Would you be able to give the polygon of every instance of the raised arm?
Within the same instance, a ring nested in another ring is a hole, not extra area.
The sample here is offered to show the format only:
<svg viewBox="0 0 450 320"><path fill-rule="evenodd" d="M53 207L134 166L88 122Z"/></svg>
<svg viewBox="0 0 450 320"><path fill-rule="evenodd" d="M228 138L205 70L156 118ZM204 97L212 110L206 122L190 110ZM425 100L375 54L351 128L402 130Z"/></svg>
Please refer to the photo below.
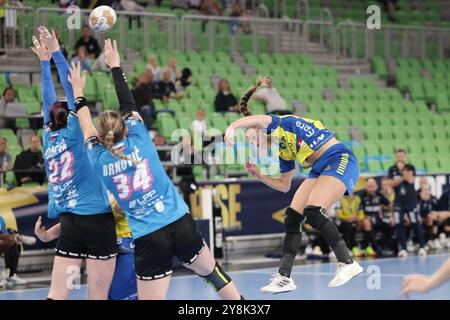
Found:
<svg viewBox="0 0 450 320"><path fill-rule="evenodd" d="M76 97L74 105L79 119L80 125L84 135L84 139L86 140L91 137L97 137L98 133L93 123L89 108L88 107L86 99L85 100L83 92L86 82L86 73L81 74L81 67L79 61L76 65L72 62L70 70L70 74L68 78L68 82L72 85L73 91L74 96Z"/></svg>
<svg viewBox="0 0 450 320"><path fill-rule="evenodd" d="M112 73L114 83L116 92L119 102L119 106L121 115L125 118L129 116L134 112L137 112L137 108L136 103L132 94L128 86L127 80L125 74L120 66L120 58L118 50L116 41L112 41L108 38L105 42L105 62L110 69Z"/></svg>
<svg viewBox="0 0 450 320"><path fill-rule="evenodd" d="M33 43L33 47L30 48L37 56L40 60L41 64L41 79L42 101L43 112L44 120L44 124L46 124L51 120L49 115L51 106L57 101L56 97L56 93L52 79L51 71L50 67L51 53L46 47L43 41L39 41L34 35L32 39Z"/></svg>
<svg viewBox="0 0 450 320"><path fill-rule="evenodd" d="M251 115L253 116L248 116L235 121L229 125L226 131L225 137L225 141L229 147L234 146L234 137L236 129L245 129L249 128L254 127L261 129L266 129L270 124L272 120L271 116L265 115Z"/></svg>
<svg viewBox="0 0 450 320"><path fill-rule="evenodd" d="M60 81L65 92L69 109L73 111L75 110L74 103L74 97L72 87L68 81L68 76L70 73L70 68L69 64L62 53L54 30L50 33L46 27L42 26L38 27L38 29L40 36L41 41L43 41L50 52L51 52L54 63L55 62L58 72Z"/></svg>

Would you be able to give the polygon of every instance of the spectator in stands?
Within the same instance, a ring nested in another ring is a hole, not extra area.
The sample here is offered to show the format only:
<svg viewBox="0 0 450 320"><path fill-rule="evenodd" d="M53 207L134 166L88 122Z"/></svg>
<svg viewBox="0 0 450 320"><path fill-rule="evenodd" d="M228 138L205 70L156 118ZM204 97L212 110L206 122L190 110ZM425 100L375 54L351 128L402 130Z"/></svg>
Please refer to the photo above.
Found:
<svg viewBox="0 0 450 320"><path fill-rule="evenodd" d="M90 30L89 26L85 25L82 30L82 37L76 42L75 49L78 53L78 48L82 46L86 47L88 57L93 60L98 58L101 52L101 49L98 42L95 38L90 35Z"/></svg>
<svg viewBox="0 0 450 320"><path fill-rule="evenodd" d="M450 248L450 189L447 190L447 191L443 193L439 199L438 204L438 208L439 210L437 214L439 221L443 221L443 230L445 237L446 235L446 243L447 248ZM444 243L445 239L442 239L442 243L443 241Z"/></svg>
<svg viewBox="0 0 450 320"><path fill-rule="evenodd" d="M21 152L17 157L14 164L14 170L31 170L28 172L16 172L15 174L18 185L21 186L22 184L34 182L38 183L42 185L45 181L44 161L43 156L41 149L41 141L38 135L33 135L30 140L30 148L27 150Z"/></svg>
<svg viewBox="0 0 450 320"><path fill-rule="evenodd" d="M396 164L390 167L388 173L388 184L394 188L395 194L395 199L394 208L396 217L397 229L397 235L401 250L398 253L399 257L405 257L408 255L406 247L407 236L404 221L405 215L408 218L415 230L415 233L420 245L419 254L423 256L427 254L424 248L425 244L423 236L423 232L420 221L420 217L417 208L418 200L418 196L414 186L416 173L414 165L407 164L407 154L405 149L398 149L395 154Z"/></svg>
<svg viewBox="0 0 450 320"><path fill-rule="evenodd" d="M352 193L351 195L343 197L338 204L336 208L336 215L337 219L336 223L338 226L339 231L343 234L343 238L346 243L348 248L351 248L353 256L357 257L361 257L363 254L358 247L356 243L356 233L359 225L364 219L364 213L361 209L361 201L360 197Z"/></svg>
<svg viewBox="0 0 450 320"><path fill-rule="evenodd" d="M167 68L165 69L169 70L170 74L169 73L170 80L171 82L176 83L177 80L180 79L181 75L182 75L181 71L177 68L177 63L175 58L174 57L170 57L168 61Z"/></svg>
<svg viewBox="0 0 450 320"><path fill-rule="evenodd" d="M218 93L215 98L215 112L239 112L238 106L238 102L236 98L232 93L228 82L226 79L222 79L219 83Z"/></svg>
<svg viewBox="0 0 450 320"><path fill-rule="evenodd" d="M4 137L0 137L0 171L5 170L11 170L13 166L12 158L10 154L7 151L7 139ZM3 179L3 183L6 179L6 174L2 173Z"/></svg>
<svg viewBox="0 0 450 320"><path fill-rule="evenodd" d="M4 220L0 214L0 254L4 254L5 263L5 267L9 270L9 276L7 279L7 285L11 286L18 285L23 285L27 283L27 282L16 275L17 270L19 258L22 250L22 244L27 245L34 245L37 239L29 236L21 235L16 231L12 229L8 229Z"/></svg>
<svg viewBox="0 0 450 320"><path fill-rule="evenodd" d="M167 101L175 96L177 91L176 92L175 84L172 80L171 82L170 74L171 76L171 70L166 68L162 73L161 81L158 84L158 91L160 95L164 101Z"/></svg>
<svg viewBox="0 0 450 320"><path fill-rule="evenodd" d="M222 9L220 3L214 0L203 0L201 4L200 9L203 14L208 15L221 16L222 14Z"/></svg>
<svg viewBox="0 0 450 320"><path fill-rule="evenodd" d="M432 196L430 188L422 187L419 193L419 212L421 219L422 226L425 231L425 239L430 249L440 249L441 247L440 241L438 239L438 221L436 213L438 210L438 201L436 197Z"/></svg>
<svg viewBox="0 0 450 320"><path fill-rule="evenodd" d="M199 108L196 113L196 119L193 120L191 126L191 130L193 134L198 136L203 138L203 134L207 131L207 123L205 119L205 111L203 108Z"/></svg>
<svg viewBox="0 0 450 320"><path fill-rule="evenodd" d="M160 80L160 75L161 69L158 63L157 59L155 55L151 55L148 60L147 66L147 70L150 70L153 76L154 80L156 82Z"/></svg>
<svg viewBox="0 0 450 320"><path fill-rule="evenodd" d="M192 81L192 73L191 69L187 68L183 68L181 74L181 76L178 83L179 84L178 87L180 90L184 90L189 86L191 85Z"/></svg>
<svg viewBox="0 0 450 320"><path fill-rule="evenodd" d="M135 88L131 91L136 102L137 107L139 112L143 118L146 127L150 130L153 121L155 116L155 108L153 100L155 98L159 98L159 94L157 93L157 89L153 82L153 76L151 72L146 72L139 77L137 82Z"/></svg>
<svg viewBox="0 0 450 320"><path fill-rule="evenodd" d="M270 113L282 115L291 114L288 110L287 105L284 99L280 95L276 89L272 85L272 79L269 77L270 81L267 86L261 88L253 95L253 99L257 101L261 101L265 104L267 113Z"/></svg>
<svg viewBox="0 0 450 320"><path fill-rule="evenodd" d="M419 183L419 190L418 188L417 193L420 193L422 189L429 189L430 187L430 185L429 185L427 177L423 176L421 178L420 176Z"/></svg>
<svg viewBox="0 0 450 320"><path fill-rule="evenodd" d="M365 255L373 257L377 255L382 255L383 248L379 246L376 240L376 233L380 230L383 234L383 236L392 236L389 233L390 229L389 224L387 226L382 214L382 206L389 206L391 205L388 199L384 196L381 193L378 189L378 185L375 179L369 178L366 183L366 187L359 195L361 199L361 209L364 213L365 217L363 224L364 239L363 240L363 248L365 248Z"/></svg>
<svg viewBox="0 0 450 320"><path fill-rule="evenodd" d="M3 118L1 118L6 116L6 112L7 106L9 103L15 103L16 101L16 93L12 86L5 88L2 94L2 98L0 100L0 128L5 128L5 127L13 129L15 129L15 120L8 120Z"/></svg>
<svg viewBox="0 0 450 320"><path fill-rule="evenodd" d="M80 62L81 70L84 71L88 72L91 70L92 60L89 58L88 53L86 47L82 46L79 46L77 49L77 55L73 58L72 62L76 64L79 62Z"/></svg>
<svg viewBox="0 0 450 320"><path fill-rule="evenodd" d="M235 2L232 6L232 10L230 14L230 17L235 18L230 21L230 30L232 34L236 34L238 32L239 28L240 27L241 27L243 32L248 34L249 32L250 34L250 26L248 22L243 22L239 21L238 17L245 17L246 13L239 3L240 2Z"/></svg>

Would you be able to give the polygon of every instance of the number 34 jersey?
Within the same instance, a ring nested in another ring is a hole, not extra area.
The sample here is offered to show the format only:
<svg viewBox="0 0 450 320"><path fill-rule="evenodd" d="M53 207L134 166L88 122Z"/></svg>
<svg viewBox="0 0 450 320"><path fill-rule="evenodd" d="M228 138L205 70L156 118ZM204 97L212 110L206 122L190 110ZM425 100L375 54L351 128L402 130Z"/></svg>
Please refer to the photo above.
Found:
<svg viewBox="0 0 450 320"><path fill-rule="evenodd" d="M90 163L86 149L83 142L83 135L76 112L71 111L68 117L67 127L56 131L52 131L46 126L43 136L44 154L48 184L49 201L48 208L48 216L51 218L57 218L60 213L65 212L82 215L87 215L111 212L106 190L102 184L98 176L94 174L93 169Z"/></svg>
<svg viewBox="0 0 450 320"><path fill-rule="evenodd" d="M167 175L161 163L155 147L145 126L136 117L130 117L125 122L128 132L127 138L117 143L113 146L134 161L121 159L115 156L95 137L88 139L87 144L91 161L97 174L102 177L102 181L106 187L113 195L126 214L133 237L135 239L160 229L180 218L188 212L188 207Z"/></svg>

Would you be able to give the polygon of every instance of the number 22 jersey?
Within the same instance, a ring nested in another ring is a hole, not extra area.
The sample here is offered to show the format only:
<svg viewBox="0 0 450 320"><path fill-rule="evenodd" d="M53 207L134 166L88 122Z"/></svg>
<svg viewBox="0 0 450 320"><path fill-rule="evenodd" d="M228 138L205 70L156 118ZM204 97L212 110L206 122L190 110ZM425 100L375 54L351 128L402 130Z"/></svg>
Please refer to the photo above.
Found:
<svg viewBox="0 0 450 320"><path fill-rule="evenodd" d="M94 174L93 169L90 163L83 141L83 135L76 112L70 111L67 121L67 127L56 131L51 131L49 127L45 127L43 136L44 154L48 184L49 199L48 210L48 216L51 218L57 218L60 213L65 212L82 215L88 215L111 212L106 190L98 176Z"/></svg>
<svg viewBox="0 0 450 320"><path fill-rule="evenodd" d="M134 117L129 117L125 122L128 132L128 136L120 142L116 143L114 147L122 152L134 161L117 158L95 137L89 138L87 144L90 159L97 174L101 177L104 184L114 197L126 214L134 240L138 238L160 229L179 219L189 211L188 207L167 175L161 163L155 147L145 127L140 120Z"/></svg>

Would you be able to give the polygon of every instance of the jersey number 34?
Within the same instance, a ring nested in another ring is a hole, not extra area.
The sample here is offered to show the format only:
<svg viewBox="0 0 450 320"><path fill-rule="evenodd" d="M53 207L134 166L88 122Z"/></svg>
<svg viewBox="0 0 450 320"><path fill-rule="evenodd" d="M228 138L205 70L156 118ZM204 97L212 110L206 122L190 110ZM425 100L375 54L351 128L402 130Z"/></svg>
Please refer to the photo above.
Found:
<svg viewBox="0 0 450 320"><path fill-rule="evenodd" d="M122 173L114 176L112 180L116 184L118 195L121 200L126 200L130 198L133 192L137 191L142 190L142 192L146 192L152 188L153 182L153 177L149 169L148 160L146 159L136 165L136 169L134 173L132 180L130 175Z"/></svg>

